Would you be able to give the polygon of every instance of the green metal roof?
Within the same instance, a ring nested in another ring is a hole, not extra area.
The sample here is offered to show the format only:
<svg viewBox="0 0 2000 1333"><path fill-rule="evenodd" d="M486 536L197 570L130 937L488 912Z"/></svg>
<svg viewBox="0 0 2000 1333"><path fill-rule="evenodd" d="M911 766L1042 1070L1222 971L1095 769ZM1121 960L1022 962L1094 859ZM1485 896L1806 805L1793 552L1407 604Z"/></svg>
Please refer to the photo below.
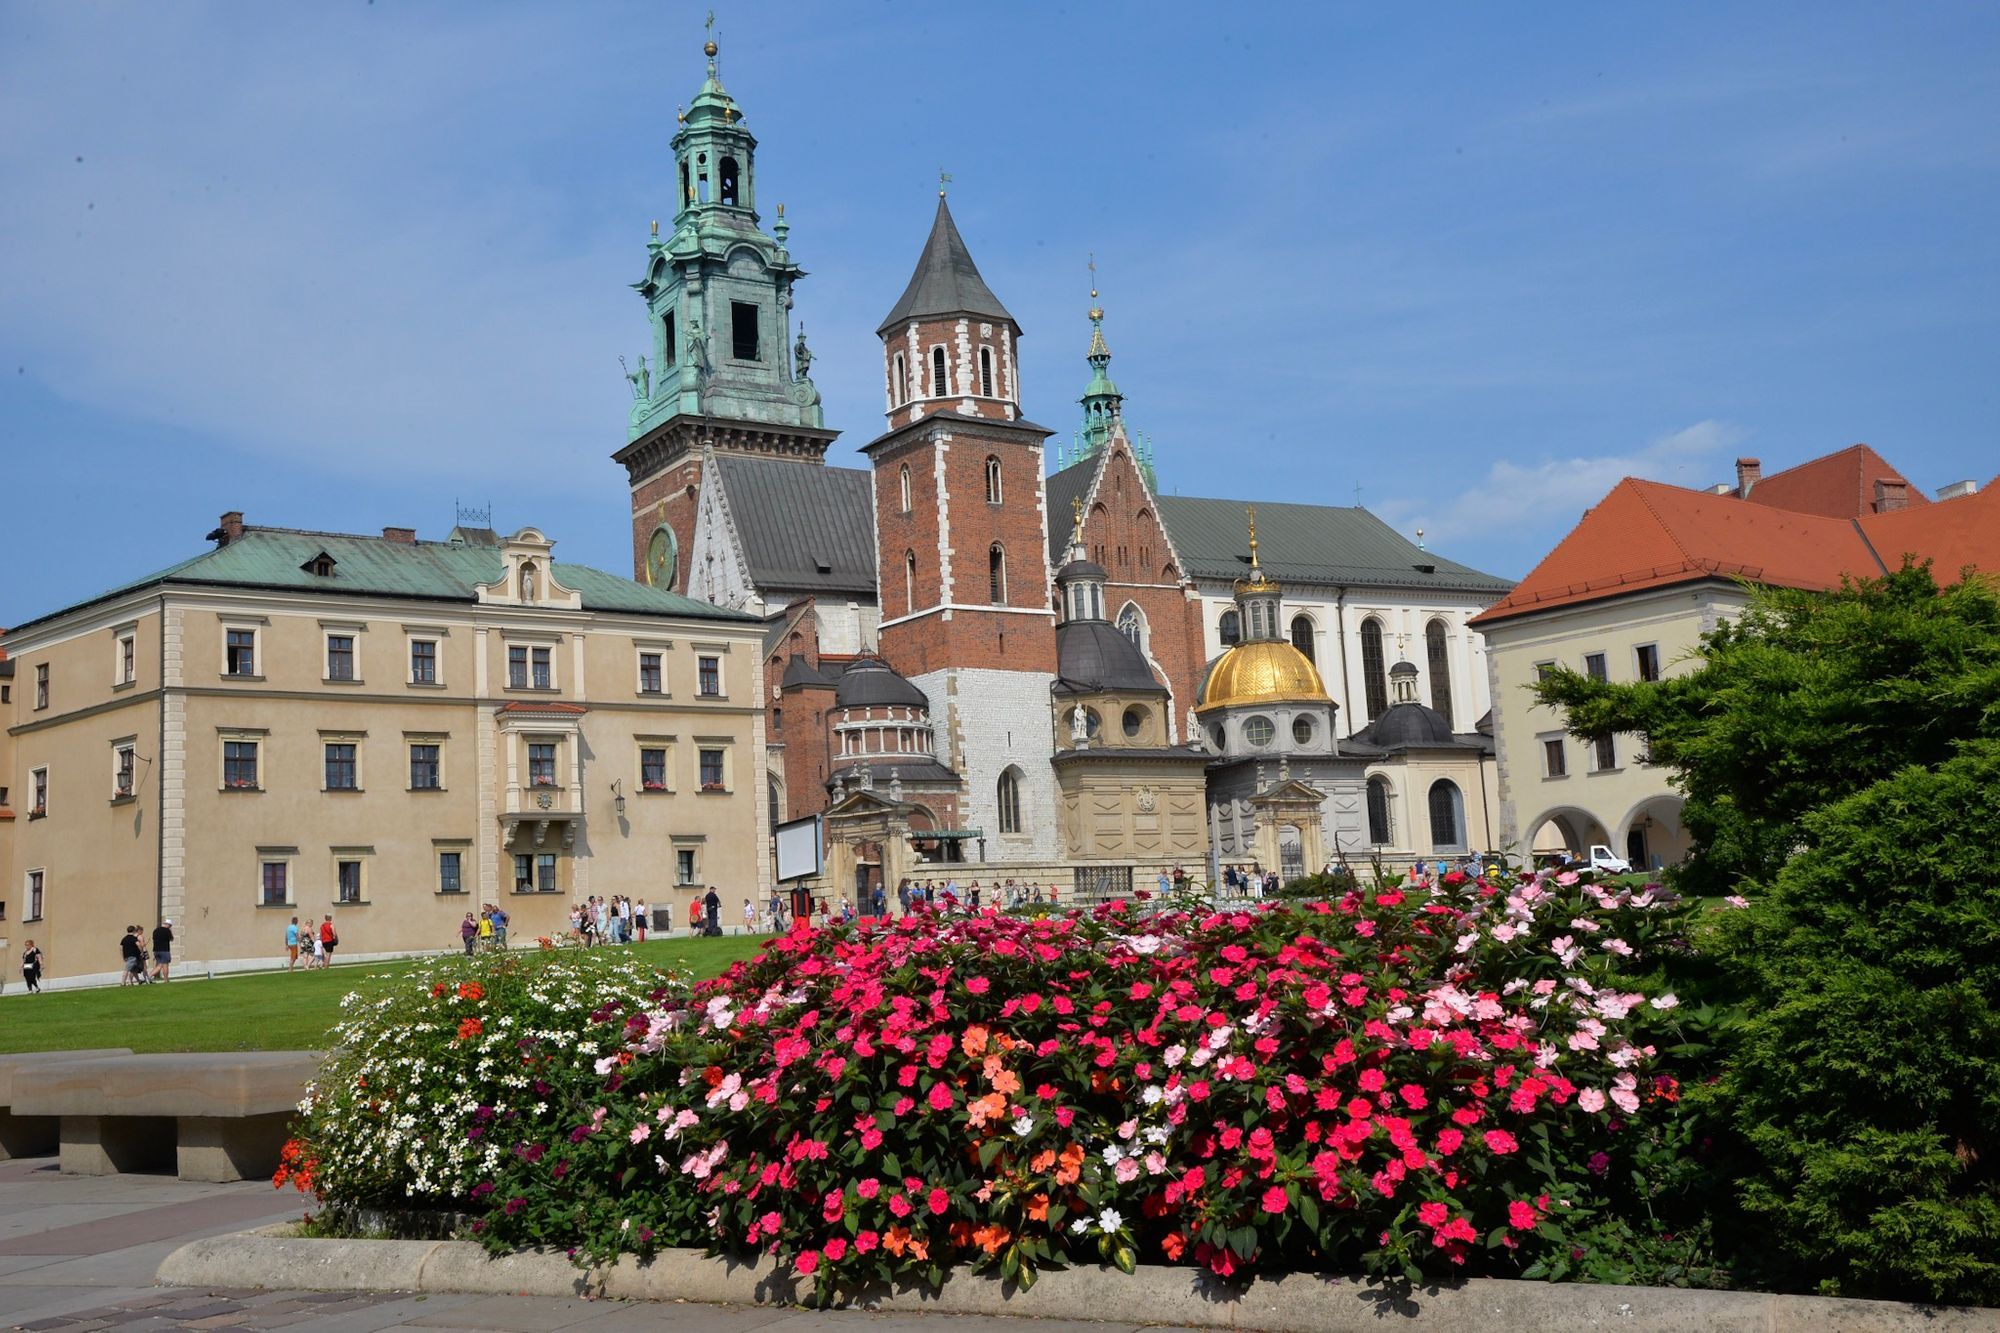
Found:
<svg viewBox="0 0 2000 1333"><path fill-rule="evenodd" d="M223 546L16 627L16 631L124 593L162 584L229 586L355 596L377 596L465 603L476 602L475 585L496 583L505 571L500 545L453 540L406 543L377 537L246 526L242 535ZM757 623L757 617L644 585L623 577L582 565L552 562L553 581L580 594L584 610ZM335 562L331 575L316 575L302 568L323 552Z"/></svg>

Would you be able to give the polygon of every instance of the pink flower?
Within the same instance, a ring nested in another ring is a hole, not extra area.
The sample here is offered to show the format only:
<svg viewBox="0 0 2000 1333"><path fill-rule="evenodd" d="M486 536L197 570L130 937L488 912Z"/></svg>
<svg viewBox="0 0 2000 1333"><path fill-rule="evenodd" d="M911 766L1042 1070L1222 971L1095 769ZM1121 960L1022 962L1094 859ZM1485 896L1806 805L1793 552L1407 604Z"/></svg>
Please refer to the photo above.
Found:
<svg viewBox="0 0 2000 1333"><path fill-rule="evenodd" d="M1420 1204L1418 1210L1419 1221L1424 1225L1435 1228L1445 1221L1449 1213L1448 1206L1441 1202L1432 1201Z"/></svg>
<svg viewBox="0 0 2000 1333"><path fill-rule="evenodd" d="M947 1191L942 1188L933 1188L928 1197L928 1206L933 1215L942 1215L949 1206L950 1200Z"/></svg>
<svg viewBox="0 0 2000 1333"><path fill-rule="evenodd" d="M941 1112L949 1110L953 1104L953 1094L948 1084L941 1081L932 1085L927 1099L932 1110Z"/></svg>
<svg viewBox="0 0 2000 1333"><path fill-rule="evenodd" d="M825 1257L830 1262L837 1262L845 1256L848 1248L848 1243L845 1238L836 1237L826 1242L823 1248Z"/></svg>
<svg viewBox="0 0 2000 1333"><path fill-rule="evenodd" d="M970 993L978 995L986 994L990 988L990 980L983 976L974 976L966 979L965 984L966 988Z"/></svg>
<svg viewBox="0 0 2000 1333"><path fill-rule="evenodd" d="M1281 1185L1271 1185L1262 1195L1262 1207L1265 1212L1271 1214L1280 1214L1286 1211L1288 1204L1287 1192Z"/></svg>
<svg viewBox="0 0 2000 1333"><path fill-rule="evenodd" d="M1518 1148L1518 1143L1511 1133L1502 1129L1486 1130L1483 1137L1486 1147L1496 1154L1504 1155L1515 1152Z"/></svg>
<svg viewBox="0 0 2000 1333"><path fill-rule="evenodd" d="M800 1253L794 1260L794 1265L797 1271L803 1276L810 1276L818 1266L821 1257L818 1250L807 1250Z"/></svg>
<svg viewBox="0 0 2000 1333"><path fill-rule="evenodd" d="M856 1193L864 1200L874 1200L878 1195L882 1184L877 1178L865 1178L856 1185Z"/></svg>
<svg viewBox="0 0 2000 1333"><path fill-rule="evenodd" d="M1603 1110L1606 1103L1605 1095L1601 1090L1594 1088L1587 1088L1580 1090L1577 1096L1578 1106L1587 1113L1595 1114Z"/></svg>

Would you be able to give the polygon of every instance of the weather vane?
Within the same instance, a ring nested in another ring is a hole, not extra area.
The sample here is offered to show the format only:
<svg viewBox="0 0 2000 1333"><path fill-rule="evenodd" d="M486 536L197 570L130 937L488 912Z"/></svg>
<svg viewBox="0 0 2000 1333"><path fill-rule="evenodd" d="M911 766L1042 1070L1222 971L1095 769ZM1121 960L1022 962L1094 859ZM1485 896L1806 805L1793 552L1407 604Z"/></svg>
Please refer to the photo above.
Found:
<svg viewBox="0 0 2000 1333"><path fill-rule="evenodd" d="M1089 252L1089 261L1087 266L1091 275L1091 296L1093 300L1097 298L1098 294L1095 279L1095 271L1094 252Z"/></svg>
<svg viewBox="0 0 2000 1333"><path fill-rule="evenodd" d="M938 176L938 192L941 198L946 195L946 187L954 178L941 167Z"/></svg>

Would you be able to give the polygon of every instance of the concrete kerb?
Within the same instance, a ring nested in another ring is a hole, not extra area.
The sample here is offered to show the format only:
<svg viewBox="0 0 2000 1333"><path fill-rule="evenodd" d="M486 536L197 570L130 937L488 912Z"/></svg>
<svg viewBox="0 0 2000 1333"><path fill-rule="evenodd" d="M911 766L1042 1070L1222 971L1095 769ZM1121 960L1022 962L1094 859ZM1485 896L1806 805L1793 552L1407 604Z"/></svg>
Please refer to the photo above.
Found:
<svg viewBox="0 0 2000 1333"><path fill-rule="evenodd" d="M985 1276L956 1271L938 1292L882 1291L850 1303L884 1313L977 1314L1306 1333L1379 1333L1386 1319L1423 1320L1427 1333L1503 1333L1507 1330L1622 1328L1678 1333L1883 1333L2000 1330L2000 1311L1768 1294L1474 1279L1460 1286L1420 1290L1402 1299L1358 1280L1292 1275L1258 1281L1239 1291L1185 1268L1143 1266L1131 1277L1112 1269L1082 1268L1046 1272L1028 1292ZM157 1271L162 1285L509 1294L748 1305L800 1303L810 1298L811 1284L767 1258L743 1263L679 1249L585 1273L555 1251L530 1251L495 1257L468 1242L308 1239L279 1234L276 1229L192 1241L171 1254Z"/></svg>

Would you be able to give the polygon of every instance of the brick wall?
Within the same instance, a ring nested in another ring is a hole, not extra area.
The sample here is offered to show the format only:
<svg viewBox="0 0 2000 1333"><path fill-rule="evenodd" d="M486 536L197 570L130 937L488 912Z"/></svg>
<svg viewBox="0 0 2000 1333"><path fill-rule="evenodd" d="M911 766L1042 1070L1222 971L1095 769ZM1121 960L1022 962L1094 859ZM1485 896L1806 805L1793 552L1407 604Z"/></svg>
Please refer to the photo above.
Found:
<svg viewBox="0 0 2000 1333"><path fill-rule="evenodd" d="M631 493L633 567L636 579L645 582L647 548L655 529L665 522L675 533L678 551L678 566L673 586L675 590L686 590L690 570L702 472L699 456L689 455L633 486Z"/></svg>
<svg viewBox="0 0 2000 1333"><path fill-rule="evenodd" d="M1018 391L1014 357L1019 331L1009 324L954 317L914 321L884 337L884 368L888 423L891 429L944 411L1007 421L1019 418ZM941 382L936 379L933 351L940 346L945 352L945 375ZM981 349L986 353L991 375L981 376ZM898 381L897 357L902 356L906 374Z"/></svg>

